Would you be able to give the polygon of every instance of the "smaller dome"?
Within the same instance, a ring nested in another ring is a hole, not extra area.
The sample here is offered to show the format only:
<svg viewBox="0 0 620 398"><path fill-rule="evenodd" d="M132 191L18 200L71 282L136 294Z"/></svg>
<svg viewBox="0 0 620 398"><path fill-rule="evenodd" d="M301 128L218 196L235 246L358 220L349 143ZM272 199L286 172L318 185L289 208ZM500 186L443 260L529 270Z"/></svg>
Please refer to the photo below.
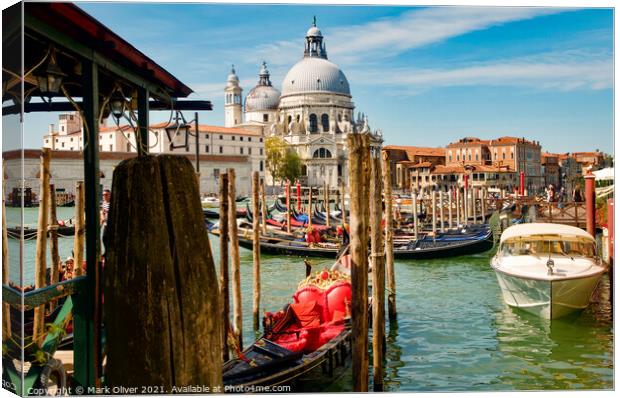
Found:
<svg viewBox="0 0 620 398"><path fill-rule="evenodd" d="M245 111L249 112L265 110L275 110L278 108L280 97L280 92L272 86L262 85L256 85L247 95L245 101Z"/></svg>
<svg viewBox="0 0 620 398"><path fill-rule="evenodd" d="M313 27L310 27L306 34L306 37L322 37L322 32L315 26L311 26Z"/></svg>
<svg viewBox="0 0 620 398"><path fill-rule="evenodd" d="M232 65L231 70L227 78L227 87L235 86L238 85L239 81L239 79L237 75L235 70L234 65Z"/></svg>

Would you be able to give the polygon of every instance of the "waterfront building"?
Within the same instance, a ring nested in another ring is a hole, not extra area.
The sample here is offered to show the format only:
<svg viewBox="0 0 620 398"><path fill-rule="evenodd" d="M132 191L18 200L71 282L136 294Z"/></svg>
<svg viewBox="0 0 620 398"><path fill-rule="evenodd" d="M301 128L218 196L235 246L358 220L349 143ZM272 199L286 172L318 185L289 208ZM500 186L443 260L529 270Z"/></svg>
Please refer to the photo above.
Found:
<svg viewBox="0 0 620 398"><path fill-rule="evenodd" d="M281 136L301 158L303 166L300 181L303 185L321 185L326 182L333 187L348 180L348 161L347 135L353 133L371 133L373 147L380 147L382 142L381 131L372 132L366 116L359 113L355 118L354 105L348 80L340 68L328 59L323 35L315 21L306 33L302 59L289 69L282 83L282 92L273 87L267 65L263 62L260 68L258 84L247 93L244 107L239 100L242 91L236 71L232 69L228 77L225 92L226 126L248 129L261 129L265 136ZM267 183L274 183L268 176Z"/></svg>
<svg viewBox="0 0 620 398"><path fill-rule="evenodd" d="M246 185L250 183L249 174L253 171L258 171L262 174L264 170L264 137L260 131L235 127L225 127L199 124L199 153L201 161L200 177L202 193L217 193L217 182L220 172L224 172L227 167L216 165L220 161L224 166L233 158L232 166L236 169L238 181L245 181ZM82 135L82 121L78 113L60 114L57 131L51 123L48 134L43 137L43 146L59 152L70 151L78 152L75 158L79 158L83 149ZM130 125L109 126L102 124L99 129L99 148L102 158L121 160L137 152L134 130ZM186 137L183 133L172 136L172 142L168 139L165 129L169 125L168 121L149 126L149 152L156 154L162 153L186 155L195 162L196 142L193 136ZM243 187L238 193L249 194L249 188ZM190 134L195 134L195 124L190 124ZM239 163L243 161L248 163L247 167ZM103 155L115 152L119 155Z"/></svg>
<svg viewBox="0 0 620 398"><path fill-rule="evenodd" d="M472 165L491 166L498 170L503 169L510 171L519 175L522 171L525 176L525 188L531 192L536 192L544 187L544 178L541 172L541 147L539 142L515 137L505 136L496 139L484 140L474 137L466 137L447 146L446 159L446 165Z"/></svg>
<svg viewBox="0 0 620 398"><path fill-rule="evenodd" d="M512 190L518 183L515 172L506 166L476 165L434 165L429 162L421 162L411 167L410 173L413 186L420 190L439 190L448 191L450 188L465 187L465 176L468 175L468 187L483 187L500 190L501 189Z"/></svg>
<svg viewBox="0 0 620 398"><path fill-rule="evenodd" d="M251 164L247 155L214 155L200 154L200 161L201 173L200 177L201 193L218 193L219 174L225 172L229 168L234 168L236 173L236 190L239 195L251 195ZM23 178L23 188L30 188L40 199L40 159L41 151L37 149L25 149L22 156L22 150L4 151L3 156L7 193L12 191L13 187L21 187ZM51 150L51 176L50 183L54 184L57 192L75 193L76 182L84 180L84 168L82 152L67 150ZM135 157L136 153L126 152L114 152L104 151L99 154L100 158L99 167L100 182L103 189L110 189L112 185L113 170L123 160ZM187 157L194 164L195 156L192 152L182 155ZM22 159L23 161L23 175L22 172Z"/></svg>
<svg viewBox="0 0 620 398"><path fill-rule="evenodd" d="M545 185L546 186L552 185L557 188L561 185L561 180L559 159L560 155L546 152L542 154L541 161L542 173L544 177Z"/></svg>
<svg viewBox="0 0 620 398"><path fill-rule="evenodd" d="M389 145L382 149L388 153L390 161L390 165L392 180L392 185L397 189L409 190L412 180L412 169L419 172L415 166L421 164L435 165L445 165L445 148Z"/></svg>
<svg viewBox="0 0 620 398"><path fill-rule="evenodd" d="M582 174L586 174L588 170L597 170L602 168L607 167L604 153L597 150L593 152L573 152L572 155L575 159L581 166L582 170Z"/></svg>

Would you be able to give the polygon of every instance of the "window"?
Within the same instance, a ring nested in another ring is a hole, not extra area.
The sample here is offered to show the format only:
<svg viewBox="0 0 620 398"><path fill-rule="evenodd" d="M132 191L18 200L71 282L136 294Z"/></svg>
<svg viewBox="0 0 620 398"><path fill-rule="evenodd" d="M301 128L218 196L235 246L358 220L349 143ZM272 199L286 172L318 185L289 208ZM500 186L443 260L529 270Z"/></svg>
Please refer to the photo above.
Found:
<svg viewBox="0 0 620 398"><path fill-rule="evenodd" d="M269 117L268 114L263 114L263 122L267 122L269 121Z"/></svg>
<svg viewBox="0 0 620 398"><path fill-rule="evenodd" d="M131 145L132 144L128 143L126 145L126 152L131 152Z"/></svg>
<svg viewBox="0 0 620 398"><path fill-rule="evenodd" d="M112 133L111 135L110 133L109 138L112 139L113 137Z"/></svg>
<svg viewBox="0 0 620 398"><path fill-rule="evenodd" d="M313 158L331 158L332 156L330 151L324 148L316 149L313 155Z"/></svg>
<svg viewBox="0 0 620 398"><path fill-rule="evenodd" d="M261 144L263 142L263 138L260 138L259 141Z"/></svg>
<svg viewBox="0 0 620 398"><path fill-rule="evenodd" d="M223 152L223 148L221 145L219 148L219 153L222 154Z"/></svg>
<svg viewBox="0 0 620 398"><path fill-rule="evenodd" d="M49 143L49 140L47 139L46 138L45 143Z"/></svg>
<svg viewBox="0 0 620 398"><path fill-rule="evenodd" d="M456 159L458 162L460 160L459 155L457 152Z"/></svg>
<svg viewBox="0 0 620 398"><path fill-rule="evenodd" d="M328 132L329 130L329 116L326 114L322 114L321 119L321 121L323 132Z"/></svg>
<svg viewBox="0 0 620 398"><path fill-rule="evenodd" d="M252 137L248 137L248 142L251 142L252 141Z"/></svg>
<svg viewBox="0 0 620 398"><path fill-rule="evenodd" d="M259 151L259 153L262 157L263 153L263 148L260 148Z"/></svg>
<svg viewBox="0 0 620 398"><path fill-rule="evenodd" d="M109 151L113 151L113 146L111 143L109 146Z"/></svg>
<svg viewBox="0 0 620 398"><path fill-rule="evenodd" d="M263 172L263 163L262 159L259 163L259 171L262 172Z"/></svg>
<svg viewBox="0 0 620 398"><path fill-rule="evenodd" d="M342 114L338 114L338 122L341 122L342 120Z"/></svg>
<svg viewBox="0 0 620 398"><path fill-rule="evenodd" d="M235 141L235 137L234 134L231 138L232 141Z"/></svg>
<svg viewBox="0 0 620 398"><path fill-rule="evenodd" d="M240 141L244 141L244 137L242 135L240 138Z"/></svg>
<svg viewBox="0 0 620 398"><path fill-rule="evenodd" d="M470 154L469 152L468 158L471 162L472 159L471 152Z"/></svg>
<svg viewBox="0 0 620 398"><path fill-rule="evenodd" d="M205 152L208 153L209 153L209 145L206 145L205 148Z"/></svg>
<svg viewBox="0 0 620 398"><path fill-rule="evenodd" d="M248 155L251 155L252 153L252 148L250 147L248 147Z"/></svg>
<svg viewBox="0 0 620 398"><path fill-rule="evenodd" d="M219 138L221 140L223 140L223 135L220 135Z"/></svg>
<svg viewBox="0 0 620 398"><path fill-rule="evenodd" d="M478 153L476 153L475 158L476 162L477 161L479 160L479 156Z"/></svg>
<svg viewBox="0 0 620 398"><path fill-rule="evenodd" d="M287 119L287 124L290 124L292 121L292 117L290 114Z"/></svg>
<svg viewBox="0 0 620 398"><path fill-rule="evenodd" d="M186 152L189 152L190 150L189 146L188 144L185 148Z"/></svg>
<svg viewBox="0 0 620 398"><path fill-rule="evenodd" d="M64 126L61 126L61 132L64 132Z"/></svg>
<svg viewBox="0 0 620 398"><path fill-rule="evenodd" d="M205 134L205 138L208 139L209 139L209 134Z"/></svg>
<svg viewBox="0 0 620 398"><path fill-rule="evenodd" d="M244 148L242 147L240 147L240 154L242 154L243 156L244 152Z"/></svg>
<svg viewBox="0 0 620 398"><path fill-rule="evenodd" d="M311 114L309 117L309 129L310 133L317 133L318 131L318 123L316 114Z"/></svg>
<svg viewBox="0 0 620 398"><path fill-rule="evenodd" d="M504 159L505 161L506 157L506 153L504 153L506 152L502 153L502 159Z"/></svg>
<svg viewBox="0 0 620 398"><path fill-rule="evenodd" d="M64 148L65 147L65 143L63 141L62 143L62 147Z"/></svg>
<svg viewBox="0 0 620 398"><path fill-rule="evenodd" d="M220 170L218 169L214 169L213 172L214 179L215 177L216 179L219 178L220 172Z"/></svg>
<svg viewBox="0 0 620 398"><path fill-rule="evenodd" d="M514 159L514 152L511 151L511 159Z"/></svg>
<svg viewBox="0 0 620 398"><path fill-rule="evenodd" d="M338 177L341 177L342 175L342 165L340 164L338 164L337 169Z"/></svg>

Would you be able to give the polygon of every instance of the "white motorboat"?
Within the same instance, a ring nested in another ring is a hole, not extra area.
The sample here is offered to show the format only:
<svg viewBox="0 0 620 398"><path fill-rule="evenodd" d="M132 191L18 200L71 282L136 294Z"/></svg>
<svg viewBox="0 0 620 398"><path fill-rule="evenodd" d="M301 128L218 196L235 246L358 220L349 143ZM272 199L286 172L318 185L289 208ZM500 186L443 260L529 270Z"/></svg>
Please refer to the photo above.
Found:
<svg viewBox="0 0 620 398"><path fill-rule="evenodd" d="M529 223L516 225L508 228L502 234L498 251L491 261L491 266L495 272L506 304L548 319L555 319L587 307L593 292L606 268L596 254L596 245L593 237L581 229L566 225L543 223Z"/></svg>

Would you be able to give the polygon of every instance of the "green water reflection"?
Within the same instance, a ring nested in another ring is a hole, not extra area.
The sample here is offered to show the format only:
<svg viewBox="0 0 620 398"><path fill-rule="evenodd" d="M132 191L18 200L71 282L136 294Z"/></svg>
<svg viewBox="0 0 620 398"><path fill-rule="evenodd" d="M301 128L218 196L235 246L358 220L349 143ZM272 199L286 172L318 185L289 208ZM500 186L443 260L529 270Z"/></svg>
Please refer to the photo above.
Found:
<svg viewBox="0 0 620 398"><path fill-rule="evenodd" d="M491 252L480 255L425 261L402 261L396 263L398 322L389 326L387 340L385 386L388 391L492 391L570 389L613 389L613 326L609 301L609 279L605 276L591 306L580 314L551 322L509 308L503 304L495 275L488 265ZM261 256L262 286L262 310L277 310L290 299L305 271L302 259L290 257ZM257 335L252 329L252 253L241 248L242 284L244 320L244 343L249 344ZM346 371L340 378L321 389L328 391L350 391L351 373ZM26 280L34 268L34 241L25 243ZM60 245L63 258L71 253L73 239L62 239ZM315 269L331 265L331 260L313 260ZM211 237L214 256L219 259L219 240ZM36 209L26 209L25 221L36 219ZM10 244L11 254L19 253L17 242L12 240ZM64 212L61 217L70 217L73 209L58 209ZM207 293L216 294L216 287L205 287Z"/></svg>

